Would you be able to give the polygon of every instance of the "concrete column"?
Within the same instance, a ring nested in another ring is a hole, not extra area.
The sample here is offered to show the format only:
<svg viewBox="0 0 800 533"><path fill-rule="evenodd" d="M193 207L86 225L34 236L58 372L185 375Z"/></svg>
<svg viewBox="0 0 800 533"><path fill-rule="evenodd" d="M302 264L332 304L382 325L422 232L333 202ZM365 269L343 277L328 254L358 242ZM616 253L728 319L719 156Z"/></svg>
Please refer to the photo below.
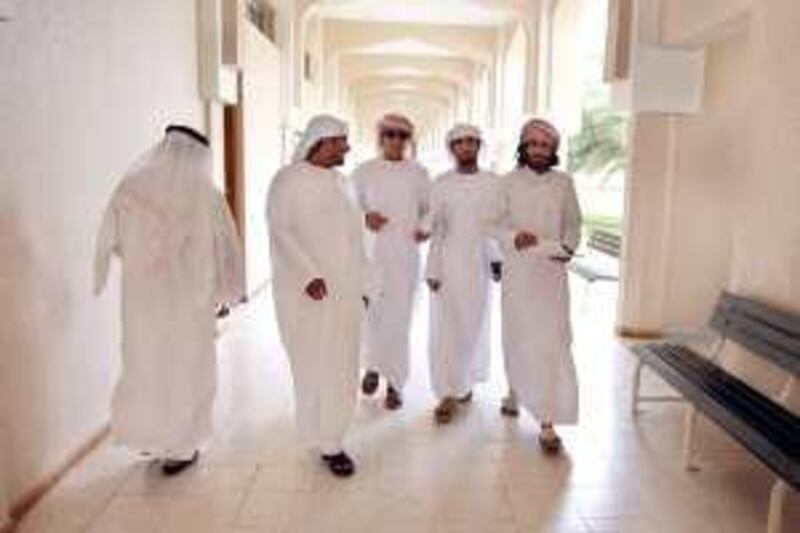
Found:
<svg viewBox="0 0 800 533"><path fill-rule="evenodd" d="M550 71L552 64L552 31L552 14L554 9L555 1L551 0L543 0L539 5L539 9L533 11L528 19L523 22L527 38L524 113L529 114L534 114L549 104Z"/></svg>
<svg viewBox="0 0 800 533"><path fill-rule="evenodd" d="M291 101L292 109L302 109L304 100L303 88L304 66L304 58L306 51L306 44L309 22L303 15L296 15L295 22L295 38L293 43L292 56L293 67Z"/></svg>
<svg viewBox="0 0 800 533"><path fill-rule="evenodd" d="M630 158L627 184L621 265L623 270L621 278L618 311L618 331L624 335L638 337L656 336L662 332L668 247L674 172L676 142L674 118L665 115L642 113L632 117L630 129ZM659 43L659 0L637 0L633 26L634 42Z"/></svg>
<svg viewBox="0 0 800 533"><path fill-rule="evenodd" d="M672 164L674 160L674 128L669 117L664 115L642 114L634 118L631 127L631 145L632 149L626 193L625 224L621 263L623 267L620 286L618 329L625 335L645 337L658 334L662 327L662 307L664 299L665 265L666 261L670 207Z"/></svg>
<svg viewBox="0 0 800 533"><path fill-rule="evenodd" d="M280 96L281 102L282 126L282 148L281 161L287 161L291 154L292 144L291 136L294 128L292 113L295 98L294 94L296 89L295 83L297 62L296 58L297 42L297 9L296 0L277 0L277 23L276 34L278 45L281 51L281 92Z"/></svg>
<svg viewBox="0 0 800 533"><path fill-rule="evenodd" d="M470 102L469 89L465 88L459 88L456 97L456 122L468 122L470 119Z"/></svg>
<svg viewBox="0 0 800 533"><path fill-rule="evenodd" d="M491 88L492 127L497 128L502 128L504 120L504 100L505 56L510 40L508 28L503 27L498 30L498 40L496 52L493 62Z"/></svg>
<svg viewBox="0 0 800 533"><path fill-rule="evenodd" d="M322 82L324 100L323 101L325 108L335 112L341 112L340 97L341 85L339 65L340 67L339 54L335 53L329 53L325 55L325 65Z"/></svg>
<svg viewBox="0 0 800 533"><path fill-rule="evenodd" d="M8 489L6 457L5 458L6 437L6 428L0 420L0 532L9 524L9 496Z"/></svg>

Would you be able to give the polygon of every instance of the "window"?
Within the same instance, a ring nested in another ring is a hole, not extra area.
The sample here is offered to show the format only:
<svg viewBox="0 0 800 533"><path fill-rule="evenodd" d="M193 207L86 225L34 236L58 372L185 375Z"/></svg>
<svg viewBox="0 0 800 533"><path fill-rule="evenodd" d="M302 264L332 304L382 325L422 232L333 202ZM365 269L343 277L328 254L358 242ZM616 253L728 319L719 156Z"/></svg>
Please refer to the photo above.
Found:
<svg viewBox="0 0 800 533"><path fill-rule="evenodd" d="M609 18L606 49L605 81L609 82L629 79L630 75L630 61L632 40L633 16L633 0L610 0L609 5Z"/></svg>
<svg viewBox="0 0 800 533"><path fill-rule="evenodd" d="M304 52L303 68L304 80L309 82L313 81L314 75L313 62L313 58L309 52Z"/></svg>
<svg viewBox="0 0 800 533"><path fill-rule="evenodd" d="M272 42L276 42L275 32L276 18L276 11L274 7L264 0L246 0L246 17L254 26Z"/></svg>

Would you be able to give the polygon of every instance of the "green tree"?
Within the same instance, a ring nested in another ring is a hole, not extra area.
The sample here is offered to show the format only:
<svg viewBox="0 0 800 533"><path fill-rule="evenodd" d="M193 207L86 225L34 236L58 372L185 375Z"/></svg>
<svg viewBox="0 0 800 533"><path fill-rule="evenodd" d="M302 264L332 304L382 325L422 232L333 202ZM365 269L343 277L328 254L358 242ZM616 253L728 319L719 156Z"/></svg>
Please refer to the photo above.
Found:
<svg viewBox="0 0 800 533"><path fill-rule="evenodd" d="M568 167L571 172L582 172L601 176L600 186L604 186L613 175L626 169L628 160L627 141L627 130L628 120L625 114L603 106L583 109L582 115L582 129L569 138L569 156Z"/></svg>

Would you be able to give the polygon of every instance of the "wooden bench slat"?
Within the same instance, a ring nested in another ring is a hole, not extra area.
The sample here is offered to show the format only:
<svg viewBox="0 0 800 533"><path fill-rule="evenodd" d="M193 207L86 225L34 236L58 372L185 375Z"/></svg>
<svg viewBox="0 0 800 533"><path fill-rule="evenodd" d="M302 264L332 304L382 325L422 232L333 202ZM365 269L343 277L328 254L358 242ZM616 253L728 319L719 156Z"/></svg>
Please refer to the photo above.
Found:
<svg viewBox="0 0 800 533"><path fill-rule="evenodd" d="M679 346L662 345L654 348L653 352L674 366L694 373L698 386L728 400L732 407L752 415L753 424L769 434L777 442L788 443L786 448L794 451L800 461L800 418L784 407L750 386L740 379L687 348Z"/></svg>
<svg viewBox="0 0 800 533"><path fill-rule="evenodd" d="M787 443L787 449L793 450L800 461L800 418L787 409L734 375L685 347L668 345L666 350L673 361L678 361L696 372L698 376L705 378L702 384L707 388L715 390L720 396L727 397L731 405L753 414L752 419L754 424L762 427L765 432L773 436L775 441Z"/></svg>
<svg viewBox="0 0 800 533"><path fill-rule="evenodd" d="M634 350L645 362L696 406L701 411L731 434L738 442L753 453L777 474L796 488L800 488L800 418L705 358L682 346L665 344L645 344L636 346Z"/></svg>
<svg viewBox="0 0 800 533"><path fill-rule="evenodd" d="M617 245L621 243L621 237L617 235L601 231L597 231L592 234L592 238L597 242L602 242L606 243L610 245Z"/></svg>
<svg viewBox="0 0 800 533"><path fill-rule="evenodd" d="M573 259L568 266L569 270L591 282L598 281L618 281L618 276L616 274L584 261L580 259Z"/></svg>
<svg viewBox="0 0 800 533"><path fill-rule="evenodd" d="M604 243L594 243L592 247L594 249L604 253L607 255L614 257L618 257L619 253L618 248L608 245Z"/></svg>
<svg viewBox="0 0 800 533"><path fill-rule="evenodd" d="M590 235L588 246L593 249L600 251L612 257L619 258L621 246L621 236L602 230L595 230Z"/></svg>
<svg viewBox="0 0 800 533"><path fill-rule="evenodd" d="M590 253L588 256L581 259L575 259L570 262L569 270L575 274L585 279L590 282L601 281L618 281L619 275L616 269L604 264L604 258L596 256L592 258ZM588 248L619 260L621 240L620 236L601 230L596 230L591 232L587 245Z"/></svg>
<svg viewBox="0 0 800 533"><path fill-rule="evenodd" d="M711 320L711 327L727 338L743 346L755 355L765 359L796 375L800 375L800 317L763 304L724 292Z"/></svg>

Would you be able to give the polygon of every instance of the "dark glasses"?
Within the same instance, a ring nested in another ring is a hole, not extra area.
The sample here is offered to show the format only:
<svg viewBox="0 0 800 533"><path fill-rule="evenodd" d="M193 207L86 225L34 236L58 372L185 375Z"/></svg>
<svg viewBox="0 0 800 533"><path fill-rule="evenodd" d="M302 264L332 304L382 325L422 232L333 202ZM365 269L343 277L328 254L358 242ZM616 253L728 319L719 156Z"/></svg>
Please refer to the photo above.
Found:
<svg viewBox="0 0 800 533"><path fill-rule="evenodd" d="M386 130L382 132L382 137L388 139L393 139L406 140L410 139L411 135L407 131L399 130Z"/></svg>

